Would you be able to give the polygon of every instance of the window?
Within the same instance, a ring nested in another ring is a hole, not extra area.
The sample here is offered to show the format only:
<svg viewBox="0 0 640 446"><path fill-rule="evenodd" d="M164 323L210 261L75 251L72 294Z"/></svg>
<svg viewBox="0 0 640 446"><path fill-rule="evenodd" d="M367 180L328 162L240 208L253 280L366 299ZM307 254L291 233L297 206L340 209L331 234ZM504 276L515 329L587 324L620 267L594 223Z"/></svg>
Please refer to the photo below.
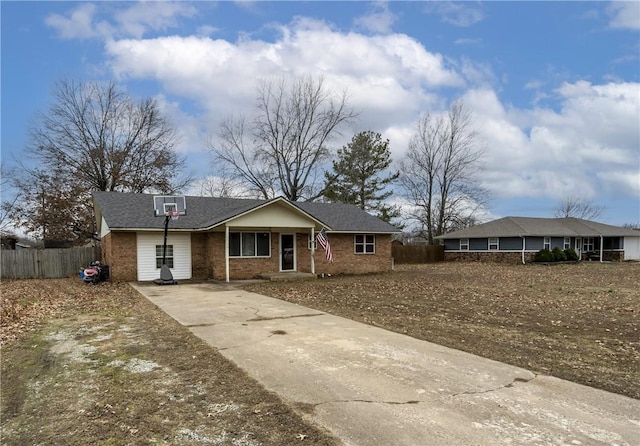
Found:
<svg viewBox="0 0 640 446"><path fill-rule="evenodd" d="M165 258L167 266L170 268L174 268L174 262L173 245L166 245L166 254ZM163 245L155 245L156 263L156 269L160 269L162 265L163 255Z"/></svg>
<svg viewBox="0 0 640 446"><path fill-rule="evenodd" d="M270 257L270 233L240 232L229 232L229 257Z"/></svg>
<svg viewBox="0 0 640 446"><path fill-rule="evenodd" d="M544 249L552 250L551 249L551 237L544 237L543 248Z"/></svg>
<svg viewBox="0 0 640 446"><path fill-rule="evenodd" d="M460 239L460 250L469 250L469 239Z"/></svg>
<svg viewBox="0 0 640 446"><path fill-rule="evenodd" d="M589 237L587 238L583 238L583 251L587 252L594 251L594 239L593 237Z"/></svg>
<svg viewBox="0 0 640 446"><path fill-rule="evenodd" d="M498 250L499 248L499 239L497 238L489 238L488 245L489 250Z"/></svg>
<svg viewBox="0 0 640 446"><path fill-rule="evenodd" d="M564 237L563 249L565 250L570 249L571 245L571 241L570 237Z"/></svg>
<svg viewBox="0 0 640 446"><path fill-rule="evenodd" d="M369 234L356 234L355 237L355 254L375 254L375 235Z"/></svg>
<svg viewBox="0 0 640 446"><path fill-rule="evenodd" d="M622 244L620 243L621 239L620 237L605 237L603 240L603 249L606 250L621 249Z"/></svg>

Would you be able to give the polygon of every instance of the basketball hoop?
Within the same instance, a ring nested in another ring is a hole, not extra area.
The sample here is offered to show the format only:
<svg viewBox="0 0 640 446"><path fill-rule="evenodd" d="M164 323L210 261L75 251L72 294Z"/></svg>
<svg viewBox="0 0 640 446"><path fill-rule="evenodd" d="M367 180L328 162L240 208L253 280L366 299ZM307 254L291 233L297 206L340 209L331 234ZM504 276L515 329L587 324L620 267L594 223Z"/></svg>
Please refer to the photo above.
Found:
<svg viewBox="0 0 640 446"><path fill-rule="evenodd" d="M178 210L171 210L173 211L168 211L167 214L171 219L172 221L176 221L179 219L180 213Z"/></svg>

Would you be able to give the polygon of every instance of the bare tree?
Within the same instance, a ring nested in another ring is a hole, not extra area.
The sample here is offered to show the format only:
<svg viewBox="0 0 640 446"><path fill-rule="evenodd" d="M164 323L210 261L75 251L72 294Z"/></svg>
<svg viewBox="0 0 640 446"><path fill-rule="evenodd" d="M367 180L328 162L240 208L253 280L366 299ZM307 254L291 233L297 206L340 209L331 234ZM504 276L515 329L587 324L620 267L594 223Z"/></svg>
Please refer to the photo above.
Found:
<svg viewBox="0 0 640 446"><path fill-rule="evenodd" d="M51 239L75 240L80 244L94 233L90 195L92 191L150 192L171 193L186 186L192 179L182 175L184 160L179 158L174 149L177 139L176 129L161 113L154 99L145 99L135 102L114 84L84 83L63 80L54 85L50 108L36 116L36 124L31 131L31 140L27 151L38 167L34 169L22 163L20 177L15 179L14 186L20 196L13 215L14 223L37 235Z"/></svg>
<svg viewBox="0 0 640 446"><path fill-rule="evenodd" d="M577 197L567 197L559 202L554 209L554 216L558 218L563 218L572 217L590 220L594 220L602 216L605 210L605 207L595 205L592 201Z"/></svg>
<svg viewBox="0 0 640 446"><path fill-rule="evenodd" d="M196 184L199 188L199 195L202 196L218 197L223 198L260 198L262 197L246 188L243 184L234 179L223 176L210 176L196 182Z"/></svg>
<svg viewBox="0 0 640 446"><path fill-rule="evenodd" d="M220 176L233 179L244 185L255 194L265 199L273 198L276 194L276 185L277 173L270 162L265 164L262 160L263 154L252 145L244 141L249 137L244 117L228 117L222 122L219 135L221 142L217 147L212 141L209 146L214 158L214 161L218 166Z"/></svg>
<svg viewBox="0 0 640 446"><path fill-rule="evenodd" d="M184 161L178 157L174 149L177 139L176 130L170 122L162 116L155 100L149 98L135 102L112 82L107 84L91 83L80 83L64 80L55 84L52 94L53 98L52 104L46 113L40 113L37 118L38 124L31 132L32 142L29 152L44 166L73 174L73 178L89 190L144 192L151 191L170 192L185 186L175 183L184 166Z"/></svg>
<svg viewBox="0 0 640 446"><path fill-rule="evenodd" d="M335 101L324 86L323 79L302 78L289 85L283 78L278 81L268 80L258 83L257 118L247 127L244 117L224 121L219 135L221 144L210 143L210 147L214 160L221 162L229 169L231 173L265 198L270 198L280 193L292 201L316 199L324 194L322 165L329 155L328 142L338 134L341 126L353 120L356 114L348 108L346 92Z"/></svg>
<svg viewBox="0 0 640 446"><path fill-rule="evenodd" d="M434 237L455 228L467 226L475 213L486 201L487 193L479 184L478 177L483 150L477 146L477 135L471 128L471 118L462 101L457 100L451 106L446 115L434 116L428 113L422 116L417 125L416 132L410 141L407 154L401 163L401 173L400 182L406 197L414 208L411 217L419 222L429 243L433 243Z"/></svg>
<svg viewBox="0 0 640 446"><path fill-rule="evenodd" d="M15 182L16 172L14 168L8 168L4 162L0 162L0 193L2 197L2 201L0 205L0 231L8 231L14 219L15 209L17 203L18 203L20 196L17 190L13 189L13 182Z"/></svg>

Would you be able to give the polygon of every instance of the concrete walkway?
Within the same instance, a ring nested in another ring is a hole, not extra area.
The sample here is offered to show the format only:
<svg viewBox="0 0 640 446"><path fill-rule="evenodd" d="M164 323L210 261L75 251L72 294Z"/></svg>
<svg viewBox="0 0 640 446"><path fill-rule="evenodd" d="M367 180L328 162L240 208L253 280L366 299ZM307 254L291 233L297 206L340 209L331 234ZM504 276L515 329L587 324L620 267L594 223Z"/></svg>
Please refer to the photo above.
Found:
<svg viewBox="0 0 640 446"><path fill-rule="evenodd" d="M160 308L218 350L270 390L276 393L349 445L447 445L640 445L640 401L525 370L276 299L217 284L183 284L165 287L143 284L132 285Z"/></svg>

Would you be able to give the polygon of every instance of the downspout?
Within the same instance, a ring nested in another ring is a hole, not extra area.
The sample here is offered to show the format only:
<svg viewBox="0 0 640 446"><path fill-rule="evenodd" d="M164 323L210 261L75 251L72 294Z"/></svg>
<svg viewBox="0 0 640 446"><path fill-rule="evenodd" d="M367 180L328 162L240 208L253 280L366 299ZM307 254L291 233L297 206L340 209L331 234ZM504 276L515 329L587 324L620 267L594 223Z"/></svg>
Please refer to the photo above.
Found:
<svg viewBox="0 0 640 446"><path fill-rule="evenodd" d="M225 225L225 269L226 281L228 284L230 280L229 267L229 229L228 225Z"/></svg>
<svg viewBox="0 0 640 446"><path fill-rule="evenodd" d="M315 275L315 257L314 259L315 253L315 242L316 244L315 237L315 229L313 226L311 229L311 244L310 242L311 248L311 273Z"/></svg>
<svg viewBox="0 0 640 446"><path fill-rule="evenodd" d="M600 263L604 262L603 261L603 235L601 235L600 238Z"/></svg>
<svg viewBox="0 0 640 446"><path fill-rule="evenodd" d="M522 239L522 264L525 264L525 256L526 240L524 236L520 236Z"/></svg>

